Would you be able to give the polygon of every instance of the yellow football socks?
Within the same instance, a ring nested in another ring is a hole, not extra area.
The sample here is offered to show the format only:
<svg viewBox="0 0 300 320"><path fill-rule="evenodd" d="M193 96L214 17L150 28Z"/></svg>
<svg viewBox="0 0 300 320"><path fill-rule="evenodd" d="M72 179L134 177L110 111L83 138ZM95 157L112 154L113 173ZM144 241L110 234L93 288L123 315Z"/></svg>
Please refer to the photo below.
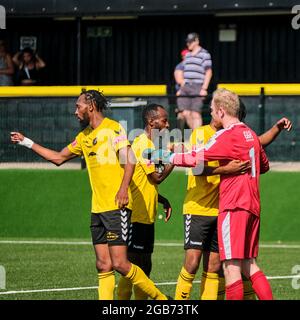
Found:
<svg viewBox="0 0 300 320"><path fill-rule="evenodd" d="M132 282L128 279L122 276L121 276L118 284L117 293L118 300L129 300L131 299L132 291Z"/></svg>
<svg viewBox="0 0 300 320"><path fill-rule="evenodd" d="M131 268L129 272L125 277L131 281L132 281L133 285L138 287L141 290L148 296L153 299L158 300L167 300L167 297L156 288L155 284L146 276L142 269L137 266L138 265L131 264Z"/></svg>
<svg viewBox="0 0 300 320"><path fill-rule="evenodd" d="M218 273L214 273L208 272L203 271L201 279L200 298L202 300L217 300L218 298L219 284L219 277Z"/></svg>
<svg viewBox="0 0 300 320"><path fill-rule="evenodd" d="M192 274L188 273L184 267L182 267L181 271L178 277L175 295L175 300L189 300L192 287L192 284L195 277L195 274Z"/></svg>
<svg viewBox="0 0 300 320"><path fill-rule="evenodd" d="M111 272L106 272L98 273L98 277L99 283L98 290L99 300L113 300L114 298L115 277L114 271L109 271Z"/></svg>
<svg viewBox="0 0 300 320"><path fill-rule="evenodd" d="M135 300L146 300L148 299L148 295L139 288L140 287L134 286L134 292Z"/></svg>
<svg viewBox="0 0 300 320"><path fill-rule="evenodd" d="M132 293L132 289L133 287L135 301L136 300L147 300L148 296L148 295L144 293L141 289L136 286L133 286L131 281L128 279L122 276L119 281L118 285L117 294L118 300L130 300L131 298Z"/></svg>

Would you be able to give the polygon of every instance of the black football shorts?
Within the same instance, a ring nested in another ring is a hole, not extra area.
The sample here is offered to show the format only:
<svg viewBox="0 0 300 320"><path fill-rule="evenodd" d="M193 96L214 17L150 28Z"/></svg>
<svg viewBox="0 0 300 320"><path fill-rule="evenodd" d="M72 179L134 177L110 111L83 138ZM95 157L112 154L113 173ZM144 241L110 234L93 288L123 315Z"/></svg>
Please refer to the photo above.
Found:
<svg viewBox="0 0 300 320"><path fill-rule="evenodd" d="M130 220L131 214L131 210L125 208L96 214L94 213L91 214L91 226L90 226L93 244L95 245L98 244L119 245L127 245L129 230Z"/></svg>
<svg viewBox="0 0 300 320"><path fill-rule="evenodd" d="M185 238L184 247L185 250L190 249L198 249L204 251L216 252L217 253L219 252L218 248L217 225L217 216L203 216L197 215L185 214L184 217L184 240Z"/></svg>
<svg viewBox="0 0 300 320"><path fill-rule="evenodd" d="M154 223L152 224L144 224L135 222L131 224L129 232L128 247L128 252L147 253L153 253L154 243Z"/></svg>

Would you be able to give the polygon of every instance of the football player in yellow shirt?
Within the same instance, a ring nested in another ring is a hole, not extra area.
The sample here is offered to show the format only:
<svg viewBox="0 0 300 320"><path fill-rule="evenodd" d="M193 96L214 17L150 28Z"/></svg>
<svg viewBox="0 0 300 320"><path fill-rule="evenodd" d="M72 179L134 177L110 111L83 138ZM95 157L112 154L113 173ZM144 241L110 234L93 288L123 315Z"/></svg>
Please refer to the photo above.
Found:
<svg viewBox="0 0 300 320"><path fill-rule="evenodd" d="M175 295L175 299L180 300L189 300L193 282L203 254L203 271L201 279L200 299L205 300L211 300L224 299L225 287L225 283L218 252L217 229L217 222L219 199L219 192L220 174L240 174L244 172L248 169L248 163L234 160L226 166L218 167L218 161L208 162L202 173L197 173L197 169L190 170L188 180L187 193L184 202L183 209L185 224L185 261L178 278ZM196 149L202 146L220 129L212 122L208 125L194 129L190 139L190 145ZM291 122L286 118L282 118L269 130L259 137L261 144L265 147L272 142L283 129L290 131L292 126ZM244 299L255 299L255 295L250 282L244 278ZM246 116L246 108L240 99L240 118L242 122Z"/></svg>
<svg viewBox="0 0 300 320"><path fill-rule="evenodd" d="M108 103L103 94L95 90L89 90L81 93L77 100L75 115L85 129L79 133L73 142L59 152L44 147L25 137L19 132L11 132L11 141L31 149L40 156L58 166L75 157L83 155L87 165L92 193L91 233L96 257L96 267L98 271L99 287L98 286L99 300L112 300L114 296L115 279L114 269L128 279L142 291L153 299L167 300L166 296L160 292L140 268L127 260L127 239L132 205L129 187L135 167L135 158L124 130L119 123L105 117L103 113Z"/></svg>
<svg viewBox="0 0 300 320"><path fill-rule="evenodd" d="M158 186L171 172L174 167L174 165L156 166L143 158L143 152L147 149L151 149L155 148L154 141L164 130L169 128L168 117L167 113L163 106L155 104L150 104L145 107L142 115L145 128L143 133L134 139L132 145L132 149L135 155L137 161L134 173L130 187L133 201L131 221L131 225L129 233L128 254L129 260L137 265L149 276L152 268L152 263L151 258L154 246L154 225L157 213L158 206L158 202L163 203L166 216L165 221L167 222L171 215L171 207L168 200L162 196L158 194ZM132 293L132 284L125 277L121 277L118 286L118 296L119 300L129 300ZM138 288L134 285L135 300L145 300L149 297Z"/></svg>

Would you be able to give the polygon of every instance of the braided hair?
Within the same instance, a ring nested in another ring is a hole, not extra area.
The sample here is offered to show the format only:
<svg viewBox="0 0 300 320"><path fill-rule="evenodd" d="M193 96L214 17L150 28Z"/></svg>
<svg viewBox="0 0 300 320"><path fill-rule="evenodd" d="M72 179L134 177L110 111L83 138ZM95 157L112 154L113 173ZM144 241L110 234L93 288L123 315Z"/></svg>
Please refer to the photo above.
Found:
<svg viewBox="0 0 300 320"><path fill-rule="evenodd" d="M107 109L109 105L109 103L107 99L103 94L103 93L97 90L87 90L83 89L80 95L85 95L85 97L86 101L90 103L95 105L97 110L98 111L102 112L102 111Z"/></svg>

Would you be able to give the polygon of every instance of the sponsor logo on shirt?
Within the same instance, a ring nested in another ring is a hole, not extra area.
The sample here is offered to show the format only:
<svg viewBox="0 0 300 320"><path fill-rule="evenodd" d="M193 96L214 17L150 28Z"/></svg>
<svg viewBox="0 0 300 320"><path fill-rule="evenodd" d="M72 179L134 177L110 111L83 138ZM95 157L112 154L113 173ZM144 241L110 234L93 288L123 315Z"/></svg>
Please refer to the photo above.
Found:
<svg viewBox="0 0 300 320"><path fill-rule="evenodd" d="M245 130L247 131L243 131L244 136L247 142L249 141L253 141L254 139L252 134L250 130Z"/></svg>

